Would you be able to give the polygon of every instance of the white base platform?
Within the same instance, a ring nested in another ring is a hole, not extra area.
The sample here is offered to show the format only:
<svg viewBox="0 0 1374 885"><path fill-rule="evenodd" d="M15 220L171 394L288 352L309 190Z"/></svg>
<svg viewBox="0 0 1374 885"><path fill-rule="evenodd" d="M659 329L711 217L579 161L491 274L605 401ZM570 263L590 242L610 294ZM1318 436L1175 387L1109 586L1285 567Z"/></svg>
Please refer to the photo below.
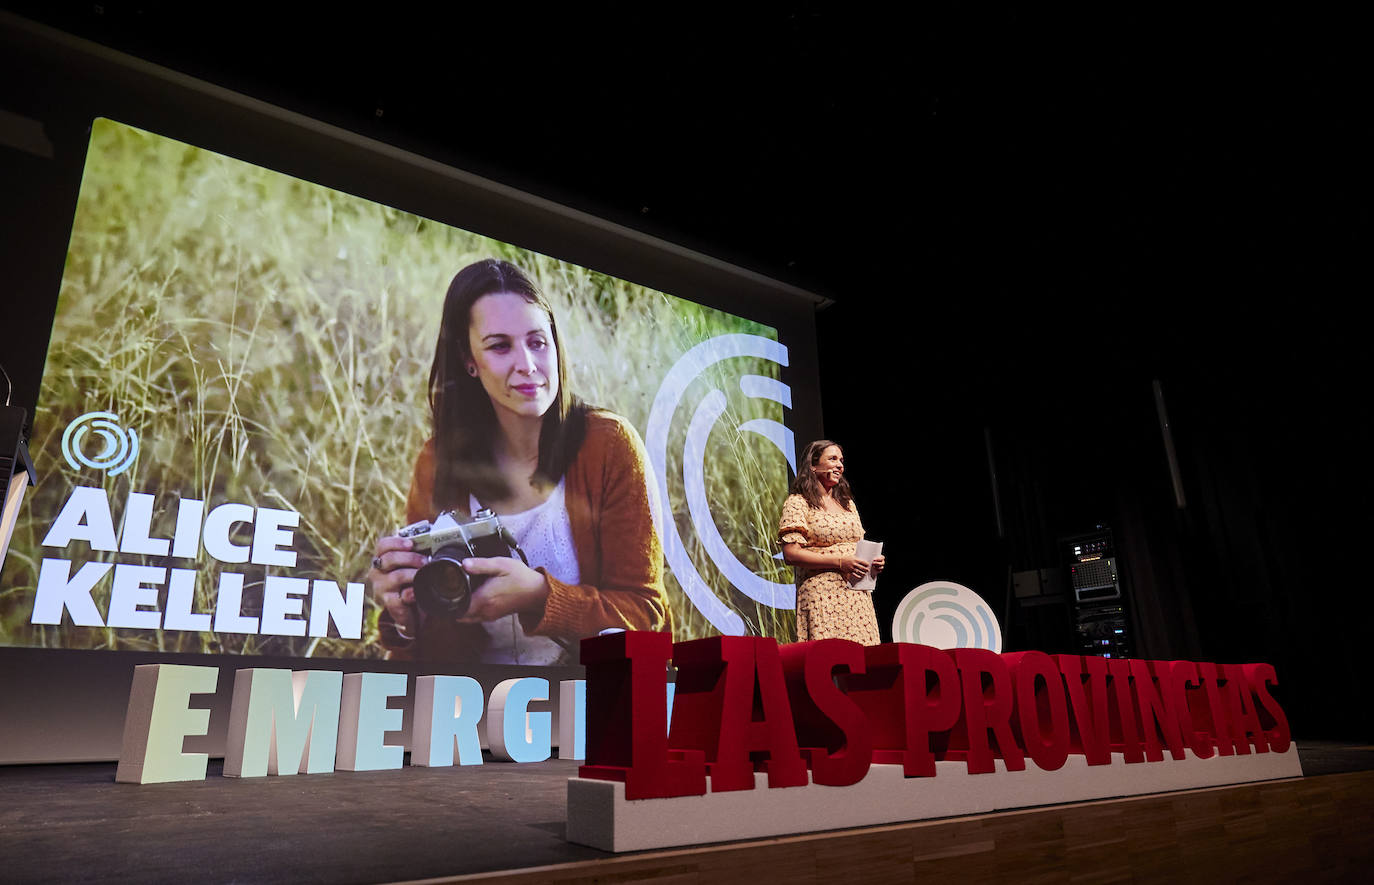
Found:
<svg viewBox="0 0 1374 885"><path fill-rule="evenodd" d="M767 789L765 774L755 774L756 789L675 798L626 801L622 782L573 778L568 781L567 840L607 851L620 852L756 838L990 812L998 810L1145 794L1303 776L1295 745L1286 752L1200 759L1189 753L1187 759L1128 764L1117 754L1110 765L1088 766L1082 756L1070 756L1063 768L1050 772L1040 770L1028 759L1025 771L1009 772L998 759L995 773L969 775L964 762L938 762L935 778L905 778L899 765L873 765L862 782L841 788L810 784L804 787Z"/></svg>

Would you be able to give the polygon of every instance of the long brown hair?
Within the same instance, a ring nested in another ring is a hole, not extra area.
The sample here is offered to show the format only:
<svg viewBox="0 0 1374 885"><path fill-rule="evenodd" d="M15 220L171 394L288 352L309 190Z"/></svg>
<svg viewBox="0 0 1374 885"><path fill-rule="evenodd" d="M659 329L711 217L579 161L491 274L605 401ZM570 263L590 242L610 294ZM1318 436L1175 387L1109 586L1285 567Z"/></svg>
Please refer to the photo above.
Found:
<svg viewBox="0 0 1374 885"><path fill-rule="evenodd" d="M436 510L452 507L467 510L467 500L456 500L468 491L480 500L505 498L511 492L495 467L493 442L499 432L494 408L479 379L466 372L467 361L471 358L469 332L473 304L484 295L503 293L518 294L547 313L557 356L558 388L556 398L544 415L540 435L538 461L532 483L554 485L563 476L585 437L587 406L569 391L565 352L552 308L532 280L516 266L500 259L484 259L459 270L448 288L429 381L435 455L434 505Z"/></svg>
<svg viewBox="0 0 1374 885"><path fill-rule="evenodd" d="M827 439L811 441L804 449L799 464L799 468L790 488L790 493L802 495L813 509L822 509L826 490L816 477L814 469L825 450L832 446L843 449L839 444ZM848 510L853 499L851 490L846 477L842 476L840 481L831 491L831 496L843 509Z"/></svg>

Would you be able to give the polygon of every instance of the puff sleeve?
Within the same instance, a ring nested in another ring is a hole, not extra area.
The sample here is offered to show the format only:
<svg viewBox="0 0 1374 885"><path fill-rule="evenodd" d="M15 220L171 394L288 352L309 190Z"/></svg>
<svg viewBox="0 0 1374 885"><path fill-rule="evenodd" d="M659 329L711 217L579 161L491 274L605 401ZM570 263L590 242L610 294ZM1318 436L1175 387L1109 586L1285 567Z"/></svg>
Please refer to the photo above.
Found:
<svg viewBox="0 0 1374 885"><path fill-rule="evenodd" d="M788 496L783 505L779 531L779 539L782 544L795 543L807 546L811 541L811 534L807 518L810 507L803 496L794 494Z"/></svg>

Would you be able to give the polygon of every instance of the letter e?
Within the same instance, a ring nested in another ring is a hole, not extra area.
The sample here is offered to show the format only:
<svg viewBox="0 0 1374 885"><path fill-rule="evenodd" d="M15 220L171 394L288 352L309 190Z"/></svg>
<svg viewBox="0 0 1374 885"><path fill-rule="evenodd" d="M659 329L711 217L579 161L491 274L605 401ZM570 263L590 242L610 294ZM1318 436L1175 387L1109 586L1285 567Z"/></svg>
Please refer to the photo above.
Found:
<svg viewBox="0 0 1374 885"><path fill-rule="evenodd" d="M385 732L402 730L403 710L388 708L389 697L404 697L407 689L407 675L403 673L352 673L344 676L339 728L338 769L348 771L397 769L403 766L404 752L403 746L384 744Z"/></svg>
<svg viewBox="0 0 1374 885"><path fill-rule="evenodd" d="M158 664L136 666L127 710L116 777L117 782L142 784L205 779L208 762L208 753L182 753L183 739L189 735L205 735L208 729L210 710L187 708L192 694L214 693L219 673L216 667Z"/></svg>

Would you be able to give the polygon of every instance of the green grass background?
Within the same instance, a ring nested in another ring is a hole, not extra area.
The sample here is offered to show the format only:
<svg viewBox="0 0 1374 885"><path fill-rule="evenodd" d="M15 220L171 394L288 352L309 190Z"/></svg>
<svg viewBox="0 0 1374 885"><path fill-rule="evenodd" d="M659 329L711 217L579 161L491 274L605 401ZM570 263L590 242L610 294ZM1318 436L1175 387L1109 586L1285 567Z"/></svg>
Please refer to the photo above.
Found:
<svg viewBox="0 0 1374 885"><path fill-rule="evenodd" d="M453 274L474 259L504 257L531 273L553 302L572 370L571 388L589 401L624 415L643 433L662 375L689 347L718 334L743 332L777 339L772 327L107 120L95 121L31 441L39 479L16 528L0 589L0 645L344 657L378 656L375 608L367 602L363 641L30 625L39 560L46 555L73 559L73 572L89 559L190 567L182 560L90 552L82 541L58 551L39 544L74 485L104 486L118 526L128 491L157 493L154 536L171 537L179 497L298 510L297 568L273 572L339 581L363 581L376 539L400 526L413 459L431 430L425 391L444 294ZM790 571L775 561L777 518L789 474L783 455L760 437L733 429L753 417L783 421L782 406L742 396L735 379L744 372L778 378L778 366L761 360L737 359L722 362L695 381L674 418L667 473L677 527L701 575L758 634L793 639L793 613L761 606L729 587L696 540L682 492L681 447L692 408L712 387L725 392L731 406L711 435L706 484L719 531L740 560L764 578L790 583ZM59 452L62 432L79 414L109 410L140 435L142 449L136 465L119 477L69 467ZM667 573L678 640L715 633ZM195 611L212 611L220 565L201 553ZM245 574L244 612L260 605L263 567L227 565ZM92 593L102 613L108 608L109 576Z"/></svg>

